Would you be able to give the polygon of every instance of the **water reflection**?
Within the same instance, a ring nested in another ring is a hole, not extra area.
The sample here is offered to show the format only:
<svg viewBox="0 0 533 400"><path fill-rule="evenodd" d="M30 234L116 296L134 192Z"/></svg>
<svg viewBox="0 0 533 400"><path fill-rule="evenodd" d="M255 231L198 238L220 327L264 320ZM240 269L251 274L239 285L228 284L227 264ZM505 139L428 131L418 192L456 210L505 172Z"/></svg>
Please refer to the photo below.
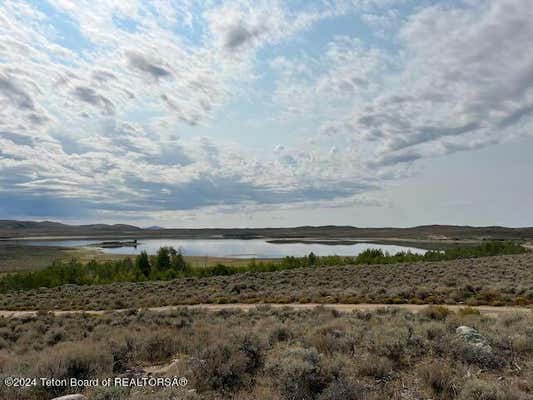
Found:
<svg viewBox="0 0 533 400"><path fill-rule="evenodd" d="M369 248L381 248L384 252L395 253L401 251L409 251L422 255L426 250L411 247L368 243L346 244L283 243L269 243L262 239L247 240L225 239L138 239L136 246L126 247L103 246L99 247L104 253L113 254L138 254L144 250L153 255L160 247L169 246L180 249L185 256L199 256L245 258L278 258L286 256L304 256L311 252L321 256L330 255L353 256ZM102 242L97 240L55 240L51 241L36 241L26 242L26 244L45 246L79 247Z"/></svg>

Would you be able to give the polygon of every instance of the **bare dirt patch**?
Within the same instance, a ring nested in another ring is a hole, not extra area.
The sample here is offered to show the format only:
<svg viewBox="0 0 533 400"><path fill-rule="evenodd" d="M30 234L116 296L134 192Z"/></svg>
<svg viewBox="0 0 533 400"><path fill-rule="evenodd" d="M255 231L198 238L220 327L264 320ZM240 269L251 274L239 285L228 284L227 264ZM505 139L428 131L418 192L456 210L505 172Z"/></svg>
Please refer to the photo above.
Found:
<svg viewBox="0 0 533 400"><path fill-rule="evenodd" d="M236 303L232 304L202 304L171 306L152 307L145 309L140 309L136 311L165 312L169 312L181 309L198 310L213 312L229 310L238 310L248 312L251 310L255 310L259 307L264 307L278 309L305 310L311 310L319 307L344 313L363 312L373 312L381 310L401 310L416 313L428 309L428 307L443 307L452 312L458 312L465 310L479 312L479 314L494 317L499 317L516 313L531 313L532 309L525 307L513 307L505 306L501 307L489 306L482 306L466 307L462 305L449 305L443 304L439 305L421 304L329 304L310 303L308 304L294 303L283 304L271 303L251 304L243 303ZM54 310L47 312L49 315L60 316L75 314L100 315L108 314L112 312L128 313L133 311L130 309L118 309L114 310ZM9 318L15 318L34 317L43 311L20 310L18 311L0 310L0 317Z"/></svg>

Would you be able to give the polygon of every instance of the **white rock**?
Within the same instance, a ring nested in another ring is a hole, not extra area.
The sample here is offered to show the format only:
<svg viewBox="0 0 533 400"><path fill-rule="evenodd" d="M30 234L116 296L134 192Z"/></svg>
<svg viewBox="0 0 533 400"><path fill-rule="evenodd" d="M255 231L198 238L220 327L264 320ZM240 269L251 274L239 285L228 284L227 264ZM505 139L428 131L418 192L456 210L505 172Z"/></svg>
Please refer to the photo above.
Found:
<svg viewBox="0 0 533 400"><path fill-rule="evenodd" d="M476 329L466 326L461 326L456 329L456 333L462 340L470 345L479 349L486 352L492 352L492 349L486 338L481 335Z"/></svg>
<svg viewBox="0 0 533 400"><path fill-rule="evenodd" d="M87 397L81 394L70 394L72 395L68 395L60 397L58 397L51 400L88 400Z"/></svg>

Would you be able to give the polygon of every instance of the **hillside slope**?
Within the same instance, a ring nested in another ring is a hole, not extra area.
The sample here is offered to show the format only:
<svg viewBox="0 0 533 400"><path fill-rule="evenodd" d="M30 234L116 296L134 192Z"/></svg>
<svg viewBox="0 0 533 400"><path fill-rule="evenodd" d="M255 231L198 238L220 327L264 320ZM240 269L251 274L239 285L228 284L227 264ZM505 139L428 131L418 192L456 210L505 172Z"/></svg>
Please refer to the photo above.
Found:
<svg viewBox="0 0 533 400"><path fill-rule="evenodd" d="M389 238L435 240L471 239L476 240L520 240L533 239L533 227L519 228L512 228L495 226L483 227L443 225L429 225L405 228L394 228L390 227L376 228L361 228L349 226L308 226L281 228L261 228L197 229L164 229L155 227L144 229L135 226L122 224L109 225L103 224L81 225L69 225L56 222L45 221L41 222L29 221L0 220L0 238L17 238L39 236L57 236L116 237L134 237L153 238L164 237L187 238L205 238L209 237L246 239L259 238L319 238L323 239L348 238L365 238Z"/></svg>

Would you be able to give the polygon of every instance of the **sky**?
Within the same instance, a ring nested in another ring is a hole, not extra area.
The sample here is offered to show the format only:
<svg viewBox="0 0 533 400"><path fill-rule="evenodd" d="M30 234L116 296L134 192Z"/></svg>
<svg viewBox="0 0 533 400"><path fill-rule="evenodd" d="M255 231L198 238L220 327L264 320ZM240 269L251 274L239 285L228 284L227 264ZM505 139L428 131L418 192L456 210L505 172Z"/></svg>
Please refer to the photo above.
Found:
<svg viewBox="0 0 533 400"><path fill-rule="evenodd" d="M530 0L242 0L238 1L146 0L0 0L0 219L52 220L70 223L127 223L143 226L184 227L247 227L313 225L401 226L437 224L533 226L533 10Z"/></svg>

